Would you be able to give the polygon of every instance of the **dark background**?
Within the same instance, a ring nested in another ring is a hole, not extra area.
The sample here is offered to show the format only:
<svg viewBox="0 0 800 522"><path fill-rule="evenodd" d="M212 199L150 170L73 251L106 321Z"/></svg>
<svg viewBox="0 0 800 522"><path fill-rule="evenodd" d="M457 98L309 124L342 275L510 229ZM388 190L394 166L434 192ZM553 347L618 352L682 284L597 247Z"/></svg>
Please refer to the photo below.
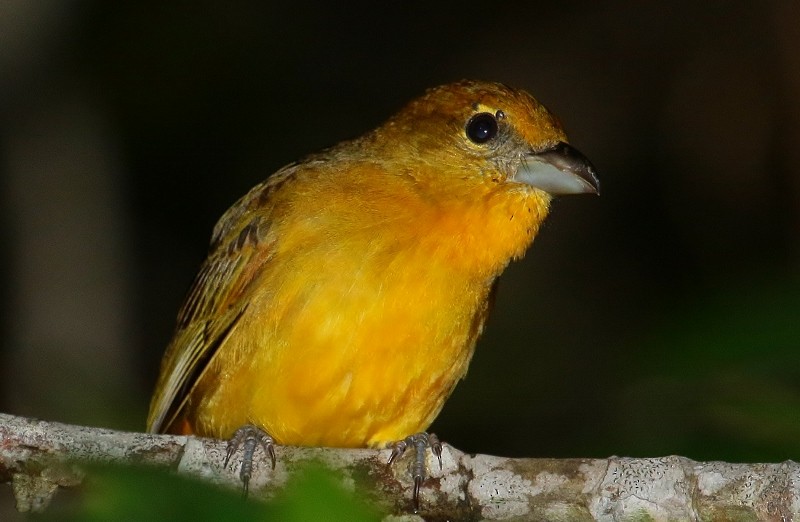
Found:
<svg viewBox="0 0 800 522"><path fill-rule="evenodd" d="M600 169L603 196L561 198L525 260L510 266L501 283L499 301L466 378L433 426L443 439L466 451L518 456L580 457L684 455L696 459L775 461L800 458L800 55L800 9L791 2L586 2L406 3L376 8L369 3L165 2L13 1L0 13L0 412L142 431L151 387L179 305L205 253L213 223L240 195L286 162L374 127L425 88L463 78L496 80L527 89L562 119L572 141Z"/></svg>

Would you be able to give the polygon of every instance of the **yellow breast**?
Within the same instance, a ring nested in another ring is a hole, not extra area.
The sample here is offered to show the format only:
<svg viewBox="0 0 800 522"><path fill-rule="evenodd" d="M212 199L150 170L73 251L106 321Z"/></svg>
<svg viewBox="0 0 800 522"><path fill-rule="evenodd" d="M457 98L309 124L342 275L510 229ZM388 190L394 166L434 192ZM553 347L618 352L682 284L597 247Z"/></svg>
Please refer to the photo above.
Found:
<svg viewBox="0 0 800 522"><path fill-rule="evenodd" d="M511 258L523 254L548 208L542 192L489 184L469 187L470 196L453 191L445 197L422 196L410 179L392 178L379 186L363 186L356 175L348 184L337 180L327 183L310 175L307 186L299 179L289 200L276 199L286 215L274 225L277 249L254 284L259 285L242 317L223 344L192 398L197 433L226 438L247 421L265 428L279 444L353 447L382 444L427 429L466 370L487 312L487 302L492 283Z"/></svg>

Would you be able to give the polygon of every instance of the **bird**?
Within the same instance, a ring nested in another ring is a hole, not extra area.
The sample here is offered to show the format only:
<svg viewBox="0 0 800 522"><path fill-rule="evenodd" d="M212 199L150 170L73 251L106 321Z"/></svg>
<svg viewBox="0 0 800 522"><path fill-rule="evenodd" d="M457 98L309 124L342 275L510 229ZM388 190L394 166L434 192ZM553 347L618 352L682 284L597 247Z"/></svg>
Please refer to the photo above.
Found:
<svg viewBox="0 0 800 522"><path fill-rule="evenodd" d="M439 445L425 433L467 370L490 310L497 280L510 262L523 256L539 231L555 195L600 193L595 167L569 143L559 120L527 92L500 83L464 80L427 90L375 129L289 164L255 186L226 211L214 228L208 253L178 315L175 332L163 358L147 421L147 431L198 435L241 442L243 426L252 428L275 460L271 445L395 448L394 457L408 446ZM421 479L415 476L415 502Z"/></svg>

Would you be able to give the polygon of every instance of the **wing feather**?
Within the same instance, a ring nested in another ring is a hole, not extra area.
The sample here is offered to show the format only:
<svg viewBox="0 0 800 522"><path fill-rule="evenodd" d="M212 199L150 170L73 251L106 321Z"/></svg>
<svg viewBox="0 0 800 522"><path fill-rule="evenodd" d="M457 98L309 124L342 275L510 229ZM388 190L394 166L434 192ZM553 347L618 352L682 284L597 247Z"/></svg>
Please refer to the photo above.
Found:
<svg viewBox="0 0 800 522"><path fill-rule="evenodd" d="M254 188L227 211L216 225L212 237L209 255L200 270L178 315L176 331L163 359L160 376L152 399L147 425L150 432L166 432L180 416L193 390L246 310L249 295L263 269L274 253L275 239L270 236L270 224L272 211L271 194L296 172L296 165L289 165Z"/></svg>

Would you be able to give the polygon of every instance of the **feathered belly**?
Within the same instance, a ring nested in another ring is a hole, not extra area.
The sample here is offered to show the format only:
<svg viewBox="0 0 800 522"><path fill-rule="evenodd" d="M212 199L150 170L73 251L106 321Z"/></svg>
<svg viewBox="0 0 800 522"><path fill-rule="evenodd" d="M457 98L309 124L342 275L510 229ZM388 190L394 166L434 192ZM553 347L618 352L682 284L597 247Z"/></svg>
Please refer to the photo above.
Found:
<svg viewBox="0 0 800 522"><path fill-rule="evenodd" d="M485 316L488 285L461 285L429 278L424 282L417 279L373 286L336 284L303 286L303 291L281 301L276 295L263 303L253 302L214 365L229 371L218 375L214 393L207 394L206 411L224 412L224 404L230 401L245 401L247 418L225 419L215 416L213 424L232 431L247 421L263 428L281 444L343 447L380 446L428 428L459 380L464 376ZM231 354L239 354L236 361L230 361ZM249 383L248 390L236 383ZM214 433L223 438L231 433Z"/></svg>

